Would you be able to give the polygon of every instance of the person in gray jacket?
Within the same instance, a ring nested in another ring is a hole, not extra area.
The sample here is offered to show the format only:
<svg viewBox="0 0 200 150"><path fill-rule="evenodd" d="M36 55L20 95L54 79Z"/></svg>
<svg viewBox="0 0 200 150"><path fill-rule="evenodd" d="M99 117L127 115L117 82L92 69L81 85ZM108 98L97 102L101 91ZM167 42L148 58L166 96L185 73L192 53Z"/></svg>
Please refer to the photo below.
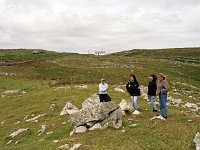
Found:
<svg viewBox="0 0 200 150"><path fill-rule="evenodd" d="M160 73L159 80L160 80L158 84L157 91L159 96L160 110L160 115L165 118L167 118L168 113L167 104L167 94L170 88L170 87L167 81L166 80L166 75L165 75L162 73Z"/></svg>

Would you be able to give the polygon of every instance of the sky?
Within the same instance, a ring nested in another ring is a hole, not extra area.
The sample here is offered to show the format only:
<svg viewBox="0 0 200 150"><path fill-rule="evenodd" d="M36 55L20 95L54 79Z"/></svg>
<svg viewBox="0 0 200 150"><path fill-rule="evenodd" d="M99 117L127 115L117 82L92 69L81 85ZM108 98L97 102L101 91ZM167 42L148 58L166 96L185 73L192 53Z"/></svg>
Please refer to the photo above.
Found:
<svg viewBox="0 0 200 150"><path fill-rule="evenodd" d="M103 50L108 52L112 52L133 49L149 49L183 47L200 47L200 0L0 0L0 48L22 48L43 49L64 52L91 53L95 51Z"/></svg>

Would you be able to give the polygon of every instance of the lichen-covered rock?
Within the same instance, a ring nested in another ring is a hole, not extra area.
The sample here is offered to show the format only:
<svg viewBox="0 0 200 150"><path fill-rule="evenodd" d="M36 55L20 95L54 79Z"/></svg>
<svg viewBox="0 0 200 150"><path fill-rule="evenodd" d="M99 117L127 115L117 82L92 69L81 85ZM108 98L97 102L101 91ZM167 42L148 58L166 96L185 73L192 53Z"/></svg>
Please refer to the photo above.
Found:
<svg viewBox="0 0 200 150"><path fill-rule="evenodd" d="M126 112L130 111L130 113L133 109L132 105L130 105L132 104L125 101L127 100L123 99L122 100L119 105L122 111L122 113L124 116Z"/></svg>
<svg viewBox="0 0 200 150"><path fill-rule="evenodd" d="M200 150L200 133L198 131L197 134L195 136L194 140L193 140L196 146L196 150Z"/></svg>
<svg viewBox="0 0 200 150"><path fill-rule="evenodd" d="M111 101L111 102L100 103L99 101L99 97L95 94L94 94L83 102L82 105L82 109L79 111L70 115L71 117L71 119L74 129L75 132L78 127L86 126L85 127L90 130L98 129L96 128L101 129L105 128L109 126L110 127L118 128L121 127L122 123L122 112L119 106L115 104L115 103Z"/></svg>
<svg viewBox="0 0 200 150"><path fill-rule="evenodd" d="M67 114L71 114L75 113L79 111L79 109L74 106L74 105L69 102L66 102L66 104L60 114L60 116L66 115Z"/></svg>

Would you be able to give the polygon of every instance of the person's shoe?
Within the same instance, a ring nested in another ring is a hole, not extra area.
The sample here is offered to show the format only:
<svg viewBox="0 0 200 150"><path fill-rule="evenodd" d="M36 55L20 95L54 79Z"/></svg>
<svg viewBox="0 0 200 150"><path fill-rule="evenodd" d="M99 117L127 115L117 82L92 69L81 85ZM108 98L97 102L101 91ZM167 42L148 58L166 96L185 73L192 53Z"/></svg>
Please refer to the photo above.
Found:
<svg viewBox="0 0 200 150"><path fill-rule="evenodd" d="M159 112L157 110L153 109L153 112Z"/></svg>

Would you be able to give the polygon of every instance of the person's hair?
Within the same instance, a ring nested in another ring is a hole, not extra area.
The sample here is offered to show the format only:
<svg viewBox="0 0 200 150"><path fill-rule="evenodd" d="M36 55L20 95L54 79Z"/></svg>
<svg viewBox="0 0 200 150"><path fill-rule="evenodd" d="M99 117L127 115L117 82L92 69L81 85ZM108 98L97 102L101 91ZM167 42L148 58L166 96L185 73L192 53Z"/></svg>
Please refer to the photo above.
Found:
<svg viewBox="0 0 200 150"><path fill-rule="evenodd" d="M134 74L130 74L130 77L133 77L134 81L136 81L136 76Z"/></svg>
<svg viewBox="0 0 200 150"><path fill-rule="evenodd" d="M167 79L163 76L161 75L159 76L163 78L163 80Z"/></svg>
<svg viewBox="0 0 200 150"><path fill-rule="evenodd" d="M157 76L154 74L153 74L150 76L154 79L152 81L156 82L157 80Z"/></svg>

